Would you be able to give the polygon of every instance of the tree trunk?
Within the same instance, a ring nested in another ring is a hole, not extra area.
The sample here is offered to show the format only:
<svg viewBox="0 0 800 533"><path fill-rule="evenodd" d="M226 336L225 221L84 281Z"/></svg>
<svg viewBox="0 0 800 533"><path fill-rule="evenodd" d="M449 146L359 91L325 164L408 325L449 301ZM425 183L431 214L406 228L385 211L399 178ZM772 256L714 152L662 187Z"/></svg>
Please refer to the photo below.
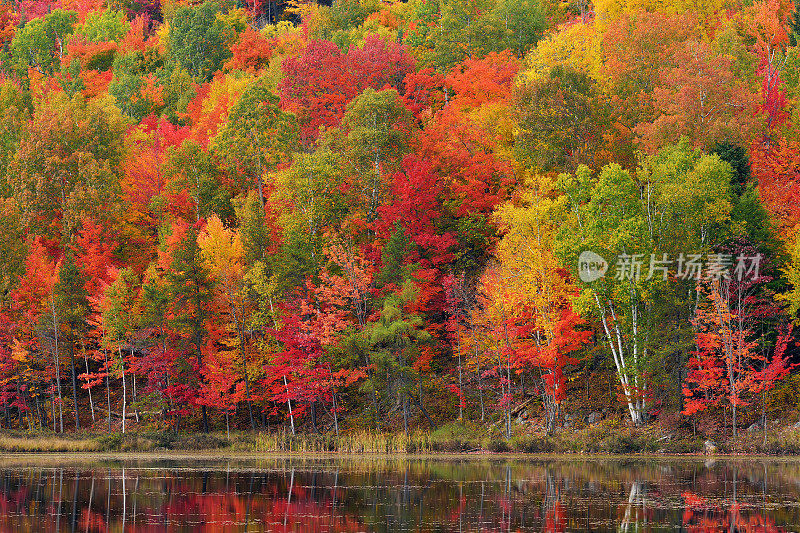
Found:
<svg viewBox="0 0 800 533"><path fill-rule="evenodd" d="M291 427L292 435L295 436L295 426L292 408L291 401L289 397L289 393L288 382L284 374L283 379L287 394L287 403L289 412Z"/></svg>
<svg viewBox="0 0 800 533"><path fill-rule="evenodd" d="M54 356L58 399L59 421L59 429L60 433L63 433L63 409L62 407L63 401L60 378L60 362L58 342L58 324L54 301L51 300L51 308L53 319L54 343ZM55 429L55 411L53 412L54 422L54 431Z"/></svg>
<svg viewBox="0 0 800 533"><path fill-rule="evenodd" d="M424 407L421 400L421 393L418 393L419 398L415 398L413 395L409 395L410 400L417 405L421 412L428 422L431 429L435 427L434 423L426 409Z"/></svg>
<svg viewBox="0 0 800 533"><path fill-rule="evenodd" d="M242 357L242 365L245 387L246 401L247 403L251 429L255 431L255 422L252 407L252 400L250 395L249 376L247 365L246 347L244 329L243 325L240 325L239 323L236 305L232 303L231 306L234 322L237 328L239 337L240 350ZM262 210L264 207L262 201Z"/></svg>
<svg viewBox="0 0 800 533"><path fill-rule="evenodd" d="M202 372L203 366L201 347L202 341L202 333L196 330L195 335L196 356L198 365L198 370L201 376L200 380L203 382ZM209 433L209 426L208 419L207 406L202 404L201 408L203 425L203 429L204 433Z"/></svg>
<svg viewBox="0 0 800 533"><path fill-rule="evenodd" d="M204 433L209 433L209 425L208 420L207 407L206 405L202 405L202 410L201 408L203 424L203 429Z"/></svg>
<svg viewBox="0 0 800 533"><path fill-rule="evenodd" d="M408 406L405 392L403 392L401 399L403 411L404 427L405 434L407 438L409 433L408 424Z"/></svg>
<svg viewBox="0 0 800 533"><path fill-rule="evenodd" d="M138 424L139 420L139 416L137 402L137 394L136 377L136 373L134 372L132 373L133 391L133 398L132 396L134 407L134 413L135 419Z"/></svg>
<svg viewBox="0 0 800 533"><path fill-rule="evenodd" d="M79 412L78 408L77 391L77 381L74 360L74 342L71 336L68 339L70 351L71 376L73 395L75 418L75 426L76 430L80 430Z"/></svg>
<svg viewBox="0 0 800 533"><path fill-rule="evenodd" d="M127 398L127 387L125 371L125 365L122 350L121 343L119 349L119 354L121 366L122 374L123 393L122 402L122 433L124 434L126 430L126 420Z"/></svg>
<svg viewBox="0 0 800 533"><path fill-rule="evenodd" d="M105 364L104 366L106 375L105 379L107 398L107 403L108 417L107 421L108 427L108 431L111 432L111 412L110 389L110 382L108 361L108 357L107 353L105 349L103 349L104 359Z"/></svg>
<svg viewBox="0 0 800 533"><path fill-rule="evenodd" d="M459 391L459 420L463 421L464 417L463 412L464 398L463 387L462 366L460 344L460 339L459 341L458 367Z"/></svg>
<svg viewBox="0 0 800 533"><path fill-rule="evenodd" d="M332 395L333 409L333 416L334 422L335 434L338 440L339 435L338 416L337 412L336 397L336 392L334 391Z"/></svg>
<svg viewBox="0 0 800 533"><path fill-rule="evenodd" d="M316 401L311 403L311 416L312 426L314 433L319 433L317 426L316 405Z"/></svg>
<svg viewBox="0 0 800 533"><path fill-rule="evenodd" d="M641 394L641 392L631 385L631 373L626 360L622 333L619 329L616 313L610 303L607 311L596 293L594 295L607 343L611 351L617 372L617 376L624 394L630 416L634 425L641 426L644 420L643 414L644 410L644 405L633 397L634 393ZM637 329L634 325L634 343L633 356L635 361L637 357L636 345L637 341L636 337ZM636 382L636 367L633 371L633 378ZM611 323L609 324L608 311L611 314ZM634 311L634 324L636 320L636 315Z"/></svg>
<svg viewBox="0 0 800 533"><path fill-rule="evenodd" d="M95 414L91 389L91 387L87 387L90 405L90 409L93 425L96 420L95 418ZM89 374L88 356L86 355L85 344L82 348L85 363L86 373Z"/></svg>
<svg viewBox="0 0 800 533"><path fill-rule="evenodd" d="M36 407L37 413L39 420L40 425L40 429L43 429L47 426L47 422L45 418L45 415L42 409L41 409L38 395L34 396Z"/></svg>
<svg viewBox="0 0 800 533"><path fill-rule="evenodd" d="M245 387L246 399L251 429L255 431L255 420L253 415L252 400L250 393L249 376L247 368L247 362L244 345L243 343L244 339L240 339L240 344L242 352L243 364L243 368Z"/></svg>

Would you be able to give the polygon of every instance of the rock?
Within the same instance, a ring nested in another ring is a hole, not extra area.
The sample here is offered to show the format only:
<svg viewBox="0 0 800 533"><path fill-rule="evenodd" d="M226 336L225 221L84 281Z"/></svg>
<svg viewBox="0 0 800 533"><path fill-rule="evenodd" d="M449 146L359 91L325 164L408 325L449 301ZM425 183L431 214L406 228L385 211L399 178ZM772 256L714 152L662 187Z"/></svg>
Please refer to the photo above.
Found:
<svg viewBox="0 0 800 533"><path fill-rule="evenodd" d="M758 432L762 429L760 424L757 422L755 422L747 428L747 432L750 433Z"/></svg>
<svg viewBox="0 0 800 533"><path fill-rule="evenodd" d="M793 425L792 428L795 429L800 429L800 421L799 421Z"/></svg>
<svg viewBox="0 0 800 533"><path fill-rule="evenodd" d="M602 415L598 412L594 412L590 414L589 414L587 418L587 423L589 424L593 424L599 421L602 417Z"/></svg>
<svg viewBox="0 0 800 533"><path fill-rule="evenodd" d="M717 446L715 442L709 439L707 439L704 443L704 451L707 455L711 455L716 454L717 450Z"/></svg>

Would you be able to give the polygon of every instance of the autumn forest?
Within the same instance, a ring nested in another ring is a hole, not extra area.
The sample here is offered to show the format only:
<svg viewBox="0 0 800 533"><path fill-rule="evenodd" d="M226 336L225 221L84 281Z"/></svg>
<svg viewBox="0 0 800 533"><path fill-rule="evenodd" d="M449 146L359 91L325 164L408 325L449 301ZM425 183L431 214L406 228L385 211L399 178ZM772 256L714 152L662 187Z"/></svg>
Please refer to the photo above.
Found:
<svg viewBox="0 0 800 533"><path fill-rule="evenodd" d="M295 435L464 431L470 428L506 441L520 435L559 435L597 424L721 439L752 431L783 431L800 415L800 251L800 5L788 0L334 0L329 4L306 0L11 0L0 3L0 344L0 429L11 431L122 433L147 429L177 433L259 431Z"/></svg>

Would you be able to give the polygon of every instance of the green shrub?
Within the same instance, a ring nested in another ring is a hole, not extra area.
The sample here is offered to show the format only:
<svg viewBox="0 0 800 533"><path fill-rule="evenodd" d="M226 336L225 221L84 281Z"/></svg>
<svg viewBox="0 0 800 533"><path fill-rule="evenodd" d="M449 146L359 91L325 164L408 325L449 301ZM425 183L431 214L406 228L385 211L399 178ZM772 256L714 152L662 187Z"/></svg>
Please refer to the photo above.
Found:
<svg viewBox="0 0 800 533"><path fill-rule="evenodd" d="M481 448L479 435L479 431L471 428L464 424L456 421L448 423L438 428L431 433L429 437L431 450L452 453L464 452L476 450Z"/></svg>
<svg viewBox="0 0 800 533"><path fill-rule="evenodd" d="M108 433L98 437L99 448L104 451L119 451L122 445L123 435L120 433Z"/></svg>
<svg viewBox="0 0 800 533"><path fill-rule="evenodd" d="M497 453L503 453L509 451L509 445L508 441L504 440L496 439L490 439L488 447L489 451Z"/></svg>
<svg viewBox="0 0 800 533"><path fill-rule="evenodd" d="M516 452L525 453L552 453L557 451L555 442L552 438L541 436L521 436L519 437L513 437L510 442L511 449Z"/></svg>
<svg viewBox="0 0 800 533"><path fill-rule="evenodd" d="M704 439L697 437L691 437L693 438L677 439L673 440L665 446L667 452L681 454L702 453L704 449Z"/></svg>
<svg viewBox="0 0 800 533"><path fill-rule="evenodd" d="M175 440L174 445L175 449L194 451L199 450L206 450L223 448L229 444L228 440L224 437L220 437L213 434L200 433L191 435L181 436Z"/></svg>
<svg viewBox="0 0 800 533"><path fill-rule="evenodd" d="M756 450L760 453L771 455L800 455L800 433L796 430L791 429L775 434L769 434L765 443L761 438L755 446Z"/></svg>

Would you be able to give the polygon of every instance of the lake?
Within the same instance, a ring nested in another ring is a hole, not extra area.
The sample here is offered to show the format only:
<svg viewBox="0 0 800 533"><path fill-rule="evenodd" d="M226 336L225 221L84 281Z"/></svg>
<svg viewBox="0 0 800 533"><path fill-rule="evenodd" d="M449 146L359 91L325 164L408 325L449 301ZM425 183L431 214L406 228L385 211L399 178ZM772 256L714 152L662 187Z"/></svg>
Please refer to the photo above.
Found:
<svg viewBox="0 0 800 533"><path fill-rule="evenodd" d="M316 531L674 531L800 531L800 462L752 458L731 460L638 458L624 459L430 458L268 458L72 456L7 456L0 459L0 532L51 531Z"/></svg>

